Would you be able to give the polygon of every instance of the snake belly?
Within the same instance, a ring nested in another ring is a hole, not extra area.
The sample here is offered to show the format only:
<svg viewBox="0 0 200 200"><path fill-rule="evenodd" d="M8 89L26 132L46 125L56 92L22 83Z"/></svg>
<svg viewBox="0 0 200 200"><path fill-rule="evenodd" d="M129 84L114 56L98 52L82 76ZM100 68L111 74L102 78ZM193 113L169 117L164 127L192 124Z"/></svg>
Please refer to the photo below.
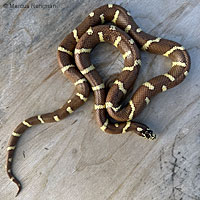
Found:
<svg viewBox="0 0 200 200"><path fill-rule="evenodd" d="M107 4L96 9L88 15L82 23L69 34L65 38L61 43L58 48L57 56L59 65L63 74L76 86L76 94L67 101L62 108L50 113L35 116L27 119L20 123L13 132L10 138L7 149L7 153L6 170L9 177L18 187L18 195L22 187L20 182L14 175L12 170L13 158L17 143L20 137L25 131L34 125L55 122L62 120L86 102L90 92L90 83L95 94L95 109L98 123L102 130L109 133L117 134L133 130L139 135L153 140L155 136L147 126L136 122L130 121L139 114L150 101L152 97L161 92L163 92L181 83L188 74L190 67L190 58L185 48L176 42L152 36L144 32L139 28L130 15L125 9L120 6L112 4ZM90 62L88 56L92 49L84 46L85 44L81 38L84 35L92 36L95 31L98 37L98 42L106 41L110 42L120 50L125 60L125 66L120 74L108 92L106 97L104 87L99 76ZM130 84L129 80L131 79L133 84L137 76L141 62L136 45L140 48L145 51L155 54L159 54L168 57L172 60L172 67L168 73L155 77L141 85L137 90L129 102L125 107L121 108L120 103L125 94L129 90ZM111 39L107 41L103 30L96 29L95 26L103 24L106 22L111 22L116 26L104 26L108 33L113 33L113 36L107 36ZM111 117L120 122L112 124L109 122L105 115L106 110ZM87 56L83 66L80 61L82 56ZM77 57L77 61L80 65L80 70L77 68L74 56ZM133 78L127 77L129 72ZM95 76L90 77L91 73ZM120 31L117 27L121 29Z"/></svg>

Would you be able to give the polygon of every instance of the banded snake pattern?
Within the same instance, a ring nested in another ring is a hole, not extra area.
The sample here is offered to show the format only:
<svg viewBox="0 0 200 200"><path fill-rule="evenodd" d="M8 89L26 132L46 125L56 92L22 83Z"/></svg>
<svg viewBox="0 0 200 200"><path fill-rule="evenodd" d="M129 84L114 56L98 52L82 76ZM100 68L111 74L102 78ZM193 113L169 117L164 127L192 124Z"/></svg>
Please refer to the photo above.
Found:
<svg viewBox="0 0 200 200"><path fill-rule="evenodd" d="M53 112L28 118L18 125L12 134L7 149L7 154L6 169L9 177L18 187L18 191L17 196L21 190L21 184L17 178L13 175L12 169L13 157L18 140L25 130L37 124L56 122L62 120L86 102L89 95L91 86L94 93L95 99L95 103L94 107L96 115L97 122L102 131L112 134L116 134L125 133L129 131L133 131L140 136L150 139L155 139L155 134L144 124L132 121L144 108L150 102L152 97L159 93L163 92L174 87L183 81L188 74L190 67L190 58L187 52L183 46L176 42L153 36L144 32L139 28L130 15L130 13L120 6L112 4L107 4L96 9L88 15L82 23L69 34L66 37L61 43L58 48L57 56L59 65L63 74L75 85L77 93L65 103L63 107ZM95 69L94 65L90 61L90 53L95 46L101 42L107 42L113 44L120 52L124 59L124 67L106 94L105 86L100 76ZM157 76L142 84L133 95L127 105L121 107L121 103L125 96L131 89L137 77L141 64L139 48L152 54L159 54L168 57L172 60L172 67L167 73ZM107 115L118 122L114 123L111 122ZM113 25L102 25L110 21Z"/></svg>

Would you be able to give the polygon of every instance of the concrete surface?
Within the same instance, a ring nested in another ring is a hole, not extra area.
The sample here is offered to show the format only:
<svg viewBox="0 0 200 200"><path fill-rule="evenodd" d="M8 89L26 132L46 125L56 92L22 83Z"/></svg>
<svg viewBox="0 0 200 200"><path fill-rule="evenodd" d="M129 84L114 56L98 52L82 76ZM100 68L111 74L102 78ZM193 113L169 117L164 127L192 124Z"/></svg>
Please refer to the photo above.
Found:
<svg viewBox="0 0 200 200"><path fill-rule="evenodd" d="M16 200L131 200L200 200L200 63L200 4L199 0L156 0L102 1L94 0L72 1L66 0L54 1L18 0L14 1L2 0L1 5L8 3L7 9L1 6L0 41L1 46L0 51L1 58L0 63L0 161L0 200L13 200L18 188L8 178L4 168L6 155L6 148L10 135L17 125L23 120L34 115L52 111L62 106L74 91L74 87L62 74L58 67L56 56L57 47L64 37L70 32L94 9L101 5L108 3L115 3L121 5L129 11L139 26L145 31L153 35L177 41L183 45L189 52L192 61L191 70L185 81L178 86L156 97L140 115L137 120L147 124L156 132L158 137L156 141L147 141L132 133L114 136L103 133L96 124L93 109L93 95L91 94L88 102L69 117L57 123L40 125L30 129L21 137L14 161L14 172L23 184L23 190ZM107 76L120 71L123 65L123 58L115 48L107 44L101 44L92 52L92 60L102 76ZM170 67L171 61L161 56L142 53L142 68L135 88L150 78L167 71ZM32 4L55 5L54 8L19 8L21 4ZM10 7L9 3L18 5L17 9Z"/></svg>

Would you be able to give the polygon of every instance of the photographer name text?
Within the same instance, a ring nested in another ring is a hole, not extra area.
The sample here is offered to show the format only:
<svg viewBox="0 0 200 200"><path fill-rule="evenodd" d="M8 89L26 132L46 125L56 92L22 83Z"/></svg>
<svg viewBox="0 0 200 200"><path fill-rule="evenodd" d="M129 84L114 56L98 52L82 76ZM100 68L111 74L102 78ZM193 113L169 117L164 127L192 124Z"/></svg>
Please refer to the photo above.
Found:
<svg viewBox="0 0 200 200"><path fill-rule="evenodd" d="M6 8L16 9L17 8L28 8L26 9L31 8L38 8L42 9L49 8L57 8L57 5L53 4L15 4L9 3L11 4L4 4L3 7Z"/></svg>

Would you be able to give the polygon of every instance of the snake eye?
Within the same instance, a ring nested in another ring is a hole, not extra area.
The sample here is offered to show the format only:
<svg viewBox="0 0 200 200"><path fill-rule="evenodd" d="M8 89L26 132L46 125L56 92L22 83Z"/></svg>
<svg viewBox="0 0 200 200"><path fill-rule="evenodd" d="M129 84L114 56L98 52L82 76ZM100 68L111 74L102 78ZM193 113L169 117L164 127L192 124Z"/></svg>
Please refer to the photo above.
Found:
<svg viewBox="0 0 200 200"><path fill-rule="evenodd" d="M147 138L148 139L152 140L156 139L156 136L153 132L153 131L147 128L147 129L142 132L143 137Z"/></svg>

